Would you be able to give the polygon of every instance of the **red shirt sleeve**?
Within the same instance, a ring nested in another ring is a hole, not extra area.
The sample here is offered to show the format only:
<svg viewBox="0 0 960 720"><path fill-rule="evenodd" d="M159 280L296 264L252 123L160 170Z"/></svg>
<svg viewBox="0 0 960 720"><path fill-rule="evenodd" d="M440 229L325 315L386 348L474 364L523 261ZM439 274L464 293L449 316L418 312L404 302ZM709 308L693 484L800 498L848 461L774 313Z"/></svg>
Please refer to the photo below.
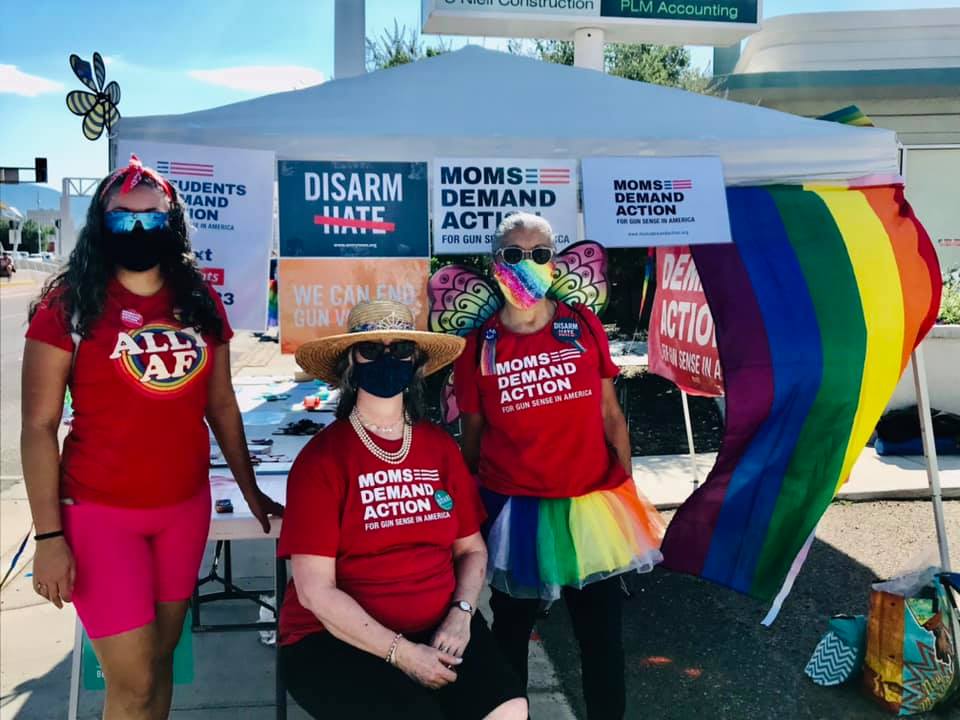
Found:
<svg viewBox="0 0 960 720"><path fill-rule="evenodd" d="M454 503L453 512L458 525L456 536L459 539L477 533L486 518L486 513L479 495L477 482L468 469L459 447L454 440L443 431L439 430L445 437L444 446L446 457L446 471Z"/></svg>
<svg viewBox="0 0 960 720"><path fill-rule="evenodd" d="M55 299L48 296L41 302L29 324L25 338L42 342L64 350L68 352L73 352L74 344L68 323L64 315L62 306Z"/></svg>
<svg viewBox="0 0 960 720"><path fill-rule="evenodd" d="M607 379L617 377L621 369L613 362L610 352L609 341L600 319L592 310L581 305L577 309L590 328L586 331L592 336L586 340L594 342L599 354L599 369L601 377Z"/></svg>
<svg viewBox="0 0 960 720"><path fill-rule="evenodd" d="M278 557L285 558L298 554L336 557L339 545L342 506L344 501L345 485L342 473L331 459L322 431L306 445L295 460L288 476L287 484L286 503L277 552Z"/></svg>
<svg viewBox="0 0 960 720"><path fill-rule="evenodd" d="M219 294L213 286L208 283L207 287L214 301L218 314L223 322L223 330L219 340L225 343L230 341L234 337L234 332L230 324L225 307Z"/></svg>
<svg viewBox="0 0 960 720"><path fill-rule="evenodd" d="M477 379L478 369L476 360L477 356L477 344L479 340L479 330L467 336L467 342L464 350L454 363L454 391L459 411L467 413L477 413L481 412Z"/></svg>

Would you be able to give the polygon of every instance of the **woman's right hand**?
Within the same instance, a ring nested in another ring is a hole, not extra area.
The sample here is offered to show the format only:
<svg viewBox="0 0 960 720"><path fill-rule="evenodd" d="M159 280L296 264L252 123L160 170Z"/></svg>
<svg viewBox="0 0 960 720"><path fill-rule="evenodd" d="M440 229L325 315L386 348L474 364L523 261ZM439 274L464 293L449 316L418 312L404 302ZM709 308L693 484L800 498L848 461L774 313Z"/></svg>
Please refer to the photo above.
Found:
<svg viewBox="0 0 960 720"><path fill-rule="evenodd" d="M76 570L73 555L64 537L37 541L33 564L33 585L35 591L62 610L63 602L71 602Z"/></svg>
<svg viewBox="0 0 960 720"><path fill-rule="evenodd" d="M460 664L463 660L424 644L417 644L404 640L397 646L394 661L398 668L421 685L433 689L438 689L457 680L457 675L451 668Z"/></svg>

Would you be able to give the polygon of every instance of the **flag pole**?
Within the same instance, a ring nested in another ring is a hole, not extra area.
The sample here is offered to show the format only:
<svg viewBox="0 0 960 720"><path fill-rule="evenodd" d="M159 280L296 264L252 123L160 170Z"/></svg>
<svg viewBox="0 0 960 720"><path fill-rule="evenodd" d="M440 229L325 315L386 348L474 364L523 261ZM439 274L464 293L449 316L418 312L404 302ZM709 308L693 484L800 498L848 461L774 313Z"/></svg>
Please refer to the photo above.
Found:
<svg viewBox="0 0 960 720"><path fill-rule="evenodd" d="M932 426L932 419L925 365L923 358L923 347L922 343L914 349L911 357L916 395L928 480L930 487L942 571L949 572L951 568L943 509L942 494L935 439Z"/></svg>

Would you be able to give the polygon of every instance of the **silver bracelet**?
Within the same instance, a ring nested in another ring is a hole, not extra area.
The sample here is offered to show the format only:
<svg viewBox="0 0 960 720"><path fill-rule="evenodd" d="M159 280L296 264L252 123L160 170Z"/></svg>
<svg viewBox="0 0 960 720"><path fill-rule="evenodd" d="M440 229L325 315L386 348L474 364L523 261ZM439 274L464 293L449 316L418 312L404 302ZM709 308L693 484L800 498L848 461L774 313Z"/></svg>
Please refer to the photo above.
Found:
<svg viewBox="0 0 960 720"><path fill-rule="evenodd" d="M397 633L394 637L388 652L385 658L386 662L391 665L395 665L395 657L396 651L400 641L403 639L403 635L401 633Z"/></svg>

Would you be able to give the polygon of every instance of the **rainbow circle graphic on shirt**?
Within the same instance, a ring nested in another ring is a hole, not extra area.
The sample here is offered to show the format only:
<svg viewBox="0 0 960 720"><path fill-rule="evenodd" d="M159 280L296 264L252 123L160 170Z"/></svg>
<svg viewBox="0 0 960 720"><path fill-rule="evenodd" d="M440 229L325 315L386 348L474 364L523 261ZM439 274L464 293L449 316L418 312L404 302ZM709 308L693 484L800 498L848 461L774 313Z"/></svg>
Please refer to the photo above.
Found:
<svg viewBox="0 0 960 720"><path fill-rule="evenodd" d="M113 355L122 374L143 390L153 395L169 395L184 389L190 382L201 374L208 363L210 354L208 346L198 334L167 323L155 322L133 330L119 332Z"/></svg>

